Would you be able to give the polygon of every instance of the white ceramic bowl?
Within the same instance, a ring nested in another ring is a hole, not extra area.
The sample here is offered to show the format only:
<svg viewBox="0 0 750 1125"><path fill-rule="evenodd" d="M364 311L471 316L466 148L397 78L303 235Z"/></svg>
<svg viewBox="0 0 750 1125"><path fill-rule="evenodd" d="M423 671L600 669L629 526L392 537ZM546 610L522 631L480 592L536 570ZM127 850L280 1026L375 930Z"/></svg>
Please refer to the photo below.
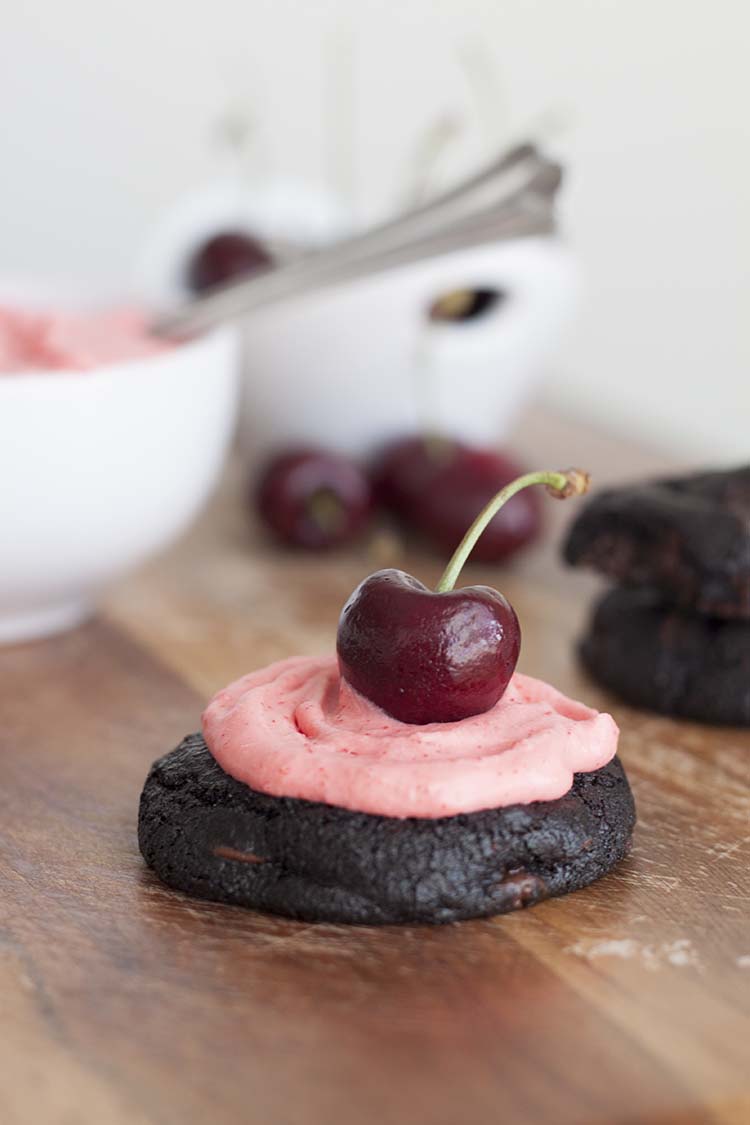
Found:
<svg viewBox="0 0 750 1125"><path fill-rule="evenodd" d="M0 375L0 644L23 640L65 630L87 617L101 588L167 544L189 524L216 483L233 430L237 392L236 334L226 329L154 356L81 373L62 371Z"/></svg>

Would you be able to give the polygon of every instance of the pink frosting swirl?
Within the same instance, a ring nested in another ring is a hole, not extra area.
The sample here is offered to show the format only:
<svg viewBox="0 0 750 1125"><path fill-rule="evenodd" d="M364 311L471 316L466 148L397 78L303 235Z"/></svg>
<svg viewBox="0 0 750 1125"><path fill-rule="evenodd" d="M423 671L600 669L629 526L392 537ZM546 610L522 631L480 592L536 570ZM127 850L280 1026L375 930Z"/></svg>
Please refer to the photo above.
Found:
<svg viewBox="0 0 750 1125"><path fill-rule="evenodd" d="M520 803L558 799L571 788L574 773L598 770L615 755L619 731L612 718L569 699L544 682L516 673L502 699L488 712L454 723L414 726L394 720L340 679L335 657L297 657L278 662L241 678L216 694L202 715L203 733L209 749L224 771L255 789L276 796L297 797L384 816L433 818Z"/></svg>

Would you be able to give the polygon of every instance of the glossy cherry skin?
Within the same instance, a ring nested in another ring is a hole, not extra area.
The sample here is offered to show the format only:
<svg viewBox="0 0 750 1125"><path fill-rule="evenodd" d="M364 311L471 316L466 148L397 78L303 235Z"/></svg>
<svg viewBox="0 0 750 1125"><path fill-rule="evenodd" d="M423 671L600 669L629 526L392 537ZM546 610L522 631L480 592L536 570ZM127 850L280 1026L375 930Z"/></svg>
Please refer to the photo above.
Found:
<svg viewBox="0 0 750 1125"><path fill-rule="evenodd" d="M394 440L382 449L372 468L373 485L377 501L407 522L411 522L416 514L420 501L431 487L433 479L443 469L455 463L460 444L450 439L425 437L420 434Z"/></svg>
<svg viewBox="0 0 750 1125"><path fill-rule="evenodd" d="M485 586L466 587L438 594L401 570L389 569L373 573L358 586L343 608L338 625L337 650L341 675L360 693L396 719L413 724L452 722L486 712L501 698L515 669L520 649L520 629L515 612L500 592Z"/></svg>
<svg viewBox="0 0 750 1125"><path fill-rule="evenodd" d="M386 506L421 533L447 557L457 547L467 529L482 509L503 486L524 472L513 460L492 450L473 448L454 441L413 437L396 442L385 450L374 474L376 492ZM502 562L538 537L541 526L541 507L539 493L526 489L512 498L492 520L474 548L471 558L485 562Z"/></svg>
<svg viewBox="0 0 750 1125"><path fill-rule="evenodd" d="M288 451L274 458L265 469L255 490L255 500L258 512L264 522L283 544L313 550L325 550L348 542L356 537L367 525L372 509L371 483L364 471L348 458L323 450L300 448Z"/></svg>
<svg viewBox="0 0 750 1125"><path fill-rule="evenodd" d="M272 257L263 245L251 236L241 231L225 231L211 237L196 250L188 263L186 277L189 288L196 294L205 292L219 285L270 267L273 263Z"/></svg>

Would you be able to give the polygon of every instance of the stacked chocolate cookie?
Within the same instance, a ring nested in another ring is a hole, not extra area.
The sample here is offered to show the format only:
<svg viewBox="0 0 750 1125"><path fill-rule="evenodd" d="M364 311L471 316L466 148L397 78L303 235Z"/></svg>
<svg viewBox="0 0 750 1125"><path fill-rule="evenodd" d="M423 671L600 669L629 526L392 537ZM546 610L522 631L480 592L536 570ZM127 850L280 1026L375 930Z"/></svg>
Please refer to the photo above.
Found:
<svg viewBox="0 0 750 1125"><path fill-rule="evenodd" d="M592 498L572 526L562 552L570 565L591 567L619 583L597 603L580 647L581 659L593 678L634 706L710 723L750 725L750 465L730 471L709 472L604 491Z"/></svg>

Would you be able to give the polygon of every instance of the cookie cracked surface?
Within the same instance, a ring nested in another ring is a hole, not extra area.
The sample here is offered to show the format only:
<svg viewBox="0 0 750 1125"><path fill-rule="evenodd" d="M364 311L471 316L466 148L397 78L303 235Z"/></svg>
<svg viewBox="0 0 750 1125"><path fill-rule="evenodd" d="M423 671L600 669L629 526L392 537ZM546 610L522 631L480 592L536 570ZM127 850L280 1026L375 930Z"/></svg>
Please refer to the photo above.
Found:
<svg viewBox="0 0 750 1125"><path fill-rule="evenodd" d="M626 586L650 586L660 591L665 600L708 616L750 619L750 465L732 470L707 472L602 491L589 501L571 527L562 553L570 565L588 566Z"/></svg>
<svg viewBox="0 0 750 1125"><path fill-rule="evenodd" d="M382 817L300 799L275 797L257 792L229 776L216 763L200 734L193 734L152 766L141 796L138 831L140 848L146 862L167 885L195 896L304 920L366 924L441 923L508 912L584 886L610 871L628 852L635 819L633 796L619 758L593 773L576 775L572 789L560 799L434 819Z"/></svg>
<svg viewBox="0 0 750 1125"><path fill-rule="evenodd" d="M593 679L632 705L665 714L715 724L750 725L750 622L704 617L665 605L657 591L621 588L607 592L596 605L579 650L583 664Z"/></svg>

